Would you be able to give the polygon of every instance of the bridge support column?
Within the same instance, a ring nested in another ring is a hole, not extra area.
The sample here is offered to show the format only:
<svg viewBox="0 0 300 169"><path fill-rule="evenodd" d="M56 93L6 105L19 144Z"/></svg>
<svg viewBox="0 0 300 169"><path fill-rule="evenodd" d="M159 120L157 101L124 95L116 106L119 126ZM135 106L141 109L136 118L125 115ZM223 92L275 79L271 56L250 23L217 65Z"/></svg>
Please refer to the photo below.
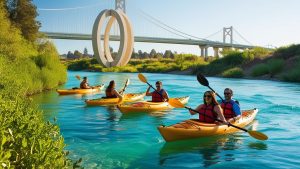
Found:
<svg viewBox="0 0 300 169"><path fill-rule="evenodd" d="M219 48L217 47L213 47L214 53L214 57L219 58Z"/></svg>
<svg viewBox="0 0 300 169"><path fill-rule="evenodd" d="M205 51L205 46L200 46L199 44L201 55L199 56L204 57Z"/></svg>

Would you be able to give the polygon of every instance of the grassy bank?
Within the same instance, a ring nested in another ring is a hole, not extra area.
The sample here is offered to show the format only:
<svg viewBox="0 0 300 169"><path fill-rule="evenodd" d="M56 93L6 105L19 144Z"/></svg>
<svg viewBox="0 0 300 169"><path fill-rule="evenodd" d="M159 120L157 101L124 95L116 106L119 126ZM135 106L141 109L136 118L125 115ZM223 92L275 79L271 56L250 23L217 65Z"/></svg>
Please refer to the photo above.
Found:
<svg viewBox="0 0 300 169"><path fill-rule="evenodd" d="M199 57L195 55L189 54L176 54L174 58L174 59L169 58L141 59L131 59L127 65L126 66L107 68L103 67L98 63L96 59L83 59L70 61L66 63L68 67L69 70L77 70L75 71L82 70L94 71L105 72L143 72L160 73L164 73L174 71L183 71L192 68L197 67L200 65L205 65L209 63L205 61L203 57Z"/></svg>
<svg viewBox="0 0 300 169"><path fill-rule="evenodd" d="M65 145L57 125L51 123L43 118L43 114L30 100L28 96L54 87L66 81L66 67L60 63L58 54L55 48L50 42L40 39L33 42L25 39L21 32L8 18L8 14L5 5L5 1L0 1L0 80L0 122L1 126L0 131L0 168L63 168L72 164L66 157L64 150Z"/></svg>
<svg viewBox="0 0 300 169"><path fill-rule="evenodd" d="M106 68L99 65L96 59L83 59L68 61L65 63L68 67L69 70L81 70L105 72L141 72L162 73L177 72L182 71L186 73L193 74L200 72L206 75L233 78L242 78L269 79L273 79L294 82L300 82L300 45L289 45L291 46L282 47L275 50L268 50L261 48L256 48L249 50L242 51L232 50L223 51L223 57L217 59L211 57L206 61L201 57L195 55L183 54L175 54L173 59L169 58L151 59L131 59L129 63L125 66L121 67Z"/></svg>

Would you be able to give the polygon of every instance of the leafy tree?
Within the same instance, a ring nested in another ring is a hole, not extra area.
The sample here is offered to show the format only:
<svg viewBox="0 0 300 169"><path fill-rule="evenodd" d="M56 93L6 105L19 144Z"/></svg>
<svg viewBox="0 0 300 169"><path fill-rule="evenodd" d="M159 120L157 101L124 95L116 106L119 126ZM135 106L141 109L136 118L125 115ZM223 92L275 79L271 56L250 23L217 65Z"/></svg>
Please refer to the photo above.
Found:
<svg viewBox="0 0 300 169"><path fill-rule="evenodd" d="M67 58L68 59L74 58L74 54L70 51L68 51Z"/></svg>
<svg viewBox="0 0 300 169"><path fill-rule="evenodd" d="M150 53L150 58L155 58L155 57L157 53L155 50L156 49L152 49Z"/></svg>
<svg viewBox="0 0 300 169"><path fill-rule="evenodd" d="M82 52L81 54L78 50L75 50L74 53L74 57L77 58L82 58L83 54L82 56Z"/></svg>
<svg viewBox="0 0 300 169"><path fill-rule="evenodd" d="M87 57L88 55L88 51L86 47L85 47L83 52L83 56Z"/></svg>
<svg viewBox="0 0 300 169"><path fill-rule="evenodd" d="M32 0L7 0L7 8L9 13L9 17L13 24L17 26L21 31L23 36L28 40L32 42L33 42L37 39L38 35L38 31L40 27L40 22L36 21L36 19L35 19L38 15L36 8L33 3Z"/></svg>
<svg viewBox="0 0 300 169"><path fill-rule="evenodd" d="M170 51L172 50L166 50L163 56L165 58L174 58L174 54Z"/></svg>

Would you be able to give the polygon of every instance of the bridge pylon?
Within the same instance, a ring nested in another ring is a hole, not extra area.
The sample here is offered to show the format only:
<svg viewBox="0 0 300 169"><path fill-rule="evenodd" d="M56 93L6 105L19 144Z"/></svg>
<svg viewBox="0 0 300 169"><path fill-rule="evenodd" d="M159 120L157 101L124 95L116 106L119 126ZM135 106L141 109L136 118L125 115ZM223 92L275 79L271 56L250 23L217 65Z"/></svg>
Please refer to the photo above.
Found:
<svg viewBox="0 0 300 169"><path fill-rule="evenodd" d="M115 0L115 10L120 10L124 13L126 13L126 4L125 0Z"/></svg>
<svg viewBox="0 0 300 169"><path fill-rule="evenodd" d="M230 40L230 44L233 44L233 27L232 26L230 27L224 27L223 30L223 43L226 43L226 37L229 36Z"/></svg>

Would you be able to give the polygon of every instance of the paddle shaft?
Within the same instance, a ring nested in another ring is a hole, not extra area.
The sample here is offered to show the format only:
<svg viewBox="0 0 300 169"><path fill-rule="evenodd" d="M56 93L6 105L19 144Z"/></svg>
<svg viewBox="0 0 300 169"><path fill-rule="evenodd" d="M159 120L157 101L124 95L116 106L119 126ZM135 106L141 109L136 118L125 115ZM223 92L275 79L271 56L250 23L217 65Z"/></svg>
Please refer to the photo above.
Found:
<svg viewBox="0 0 300 169"><path fill-rule="evenodd" d="M155 89L153 90L157 93L164 99L163 95L156 90L152 85L147 82L146 83L153 89Z"/></svg>
<svg viewBox="0 0 300 169"><path fill-rule="evenodd" d="M212 91L215 93L216 93L216 94L222 101L223 103L224 101L224 99L217 93L208 85L207 87Z"/></svg>
<svg viewBox="0 0 300 169"><path fill-rule="evenodd" d="M219 122L223 123L225 122L219 119L215 118L214 118L210 116L204 115L206 114L200 113L200 112L189 107L185 106L185 108L195 112L199 114L201 114L205 116L215 120ZM228 122L228 124L226 125L231 126L244 131L247 132L248 132L248 130L234 125Z"/></svg>

